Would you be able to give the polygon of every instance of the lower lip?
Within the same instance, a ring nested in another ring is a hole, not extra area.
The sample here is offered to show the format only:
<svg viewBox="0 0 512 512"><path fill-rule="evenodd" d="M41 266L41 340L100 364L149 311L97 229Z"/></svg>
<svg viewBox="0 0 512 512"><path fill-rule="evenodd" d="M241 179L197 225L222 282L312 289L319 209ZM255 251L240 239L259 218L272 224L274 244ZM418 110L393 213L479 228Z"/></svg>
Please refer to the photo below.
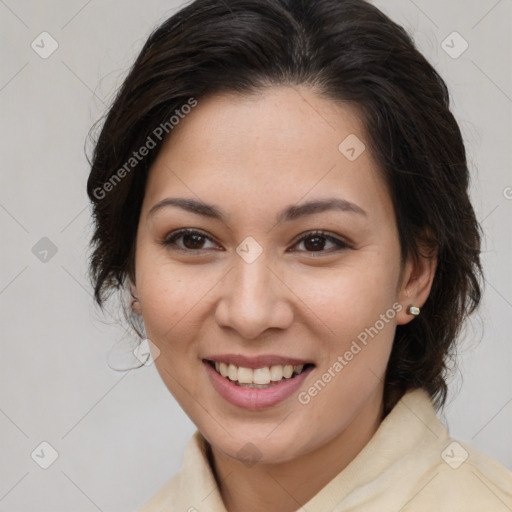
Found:
<svg viewBox="0 0 512 512"><path fill-rule="evenodd" d="M250 388L246 388L237 385L227 378L221 375L208 363L203 361L211 381L215 389L225 400L238 407L253 410L257 410L273 406L284 400L294 393L301 385L314 367L310 367L297 376L288 379L284 379L279 383L264 389Z"/></svg>

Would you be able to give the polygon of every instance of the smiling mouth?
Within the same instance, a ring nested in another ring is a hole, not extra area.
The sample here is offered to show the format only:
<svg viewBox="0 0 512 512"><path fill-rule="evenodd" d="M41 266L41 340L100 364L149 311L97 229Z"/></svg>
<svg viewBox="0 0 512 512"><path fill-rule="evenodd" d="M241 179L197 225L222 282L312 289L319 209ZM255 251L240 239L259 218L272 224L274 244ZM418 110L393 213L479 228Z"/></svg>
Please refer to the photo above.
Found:
<svg viewBox="0 0 512 512"><path fill-rule="evenodd" d="M212 367L219 374L239 387L263 389L277 385L283 382L294 378L307 370L315 366L314 364L310 363L298 365L274 365L255 369L233 365L222 362L209 360L203 360Z"/></svg>

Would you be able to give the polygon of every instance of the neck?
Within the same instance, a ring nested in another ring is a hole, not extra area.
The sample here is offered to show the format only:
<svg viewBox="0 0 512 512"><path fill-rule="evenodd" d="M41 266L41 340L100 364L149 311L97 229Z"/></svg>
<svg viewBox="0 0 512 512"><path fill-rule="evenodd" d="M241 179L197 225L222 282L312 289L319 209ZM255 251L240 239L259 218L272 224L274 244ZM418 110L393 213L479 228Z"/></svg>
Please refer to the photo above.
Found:
<svg viewBox="0 0 512 512"><path fill-rule="evenodd" d="M270 510L278 510L282 512L294 512L310 500L337 475L345 469L370 440L378 428L384 416L382 393L379 393L361 410L348 427L331 440L314 451L302 455L292 460L277 464L259 464L249 467L237 460L227 456L212 446L210 456L210 462L227 512L266 512Z"/></svg>

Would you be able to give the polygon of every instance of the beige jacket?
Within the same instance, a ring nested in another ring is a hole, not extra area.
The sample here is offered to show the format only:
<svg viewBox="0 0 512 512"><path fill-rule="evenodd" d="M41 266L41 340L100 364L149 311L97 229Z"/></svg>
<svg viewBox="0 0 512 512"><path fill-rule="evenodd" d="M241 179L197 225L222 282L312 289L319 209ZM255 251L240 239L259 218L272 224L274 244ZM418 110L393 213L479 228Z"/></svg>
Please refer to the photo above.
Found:
<svg viewBox="0 0 512 512"><path fill-rule="evenodd" d="M468 445L454 440L439 419L426 391L418 389L407 392L383 421L369 442L347 467L334 478L298 511L313 512L512 512L512 472L496 461ZM226 512L206 455L206 445L204 439L197 430L187 445L181 470L137 512Z"/></svg>

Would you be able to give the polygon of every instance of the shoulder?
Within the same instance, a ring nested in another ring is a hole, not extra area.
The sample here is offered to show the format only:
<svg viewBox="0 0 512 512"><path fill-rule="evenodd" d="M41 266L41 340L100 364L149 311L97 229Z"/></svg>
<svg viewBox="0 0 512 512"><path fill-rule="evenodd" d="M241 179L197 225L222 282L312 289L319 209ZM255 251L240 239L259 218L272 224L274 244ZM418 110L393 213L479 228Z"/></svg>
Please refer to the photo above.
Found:
<svg viewBox="0 0 512 512"><path fill-rule="evenodd" d="M403 512L453 512L512 511L512 472L497 461L472 446L450 436L447 428L438 416L426 391L418 389L404 395L381 426L376 436L372 457L385 455L387 462L375 476L375 482L385 481L387 488L382 490L381 497ZM365 468L373 461L367 461Z"/></svg>
<svg viewBox="0 0 512 512"><path fill-rule="evenodd" d="M512 473L497 461L464 442L449 438L445 445L437 464L430 470L418 484L417 500L412 499L409 508L405 507L404 511L420 512L429 510L448 511L463 510L467 512L512 510Z"/></svg>

